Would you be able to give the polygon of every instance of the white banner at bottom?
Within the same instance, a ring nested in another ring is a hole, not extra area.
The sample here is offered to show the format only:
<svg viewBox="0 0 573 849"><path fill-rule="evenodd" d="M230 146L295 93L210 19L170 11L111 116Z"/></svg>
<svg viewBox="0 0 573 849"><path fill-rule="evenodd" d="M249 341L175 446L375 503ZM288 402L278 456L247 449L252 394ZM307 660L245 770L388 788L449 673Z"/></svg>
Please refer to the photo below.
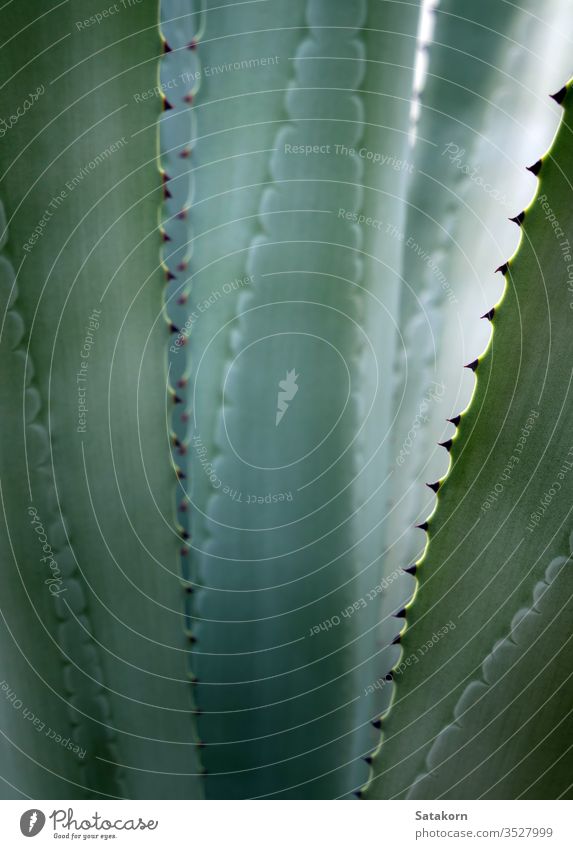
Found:
<svg viewBox="0 0 573 849"><path fill-rule="evenodd" d="M120 847L190 846L279 849L305 848L315 845L332 849L363 844L364 848L393 845L405 849L420 847L536 847L540 849L569 849L573 844L572 829L573 803L568 801L449 801L445 803L416 801L344 802L326 801L40 801L0 801L0 822L3 845L10 847L27 844L33 839L38 849L43 845L97 844L105 843Z"/></svg>

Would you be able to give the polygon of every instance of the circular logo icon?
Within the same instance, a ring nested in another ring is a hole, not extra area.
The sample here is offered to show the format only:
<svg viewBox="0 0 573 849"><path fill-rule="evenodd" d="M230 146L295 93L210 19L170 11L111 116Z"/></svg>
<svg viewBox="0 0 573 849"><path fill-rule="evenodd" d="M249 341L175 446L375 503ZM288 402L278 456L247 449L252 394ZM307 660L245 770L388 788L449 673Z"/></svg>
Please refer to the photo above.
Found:
<svg viewBox="0 0 573 849"><path fill-rule="evenodd" d="M38 809L30 809L22 814L20 821L20 828L23 835L28 837L32 837L38 835L44 827L46 820L44 813Z"/></svg>

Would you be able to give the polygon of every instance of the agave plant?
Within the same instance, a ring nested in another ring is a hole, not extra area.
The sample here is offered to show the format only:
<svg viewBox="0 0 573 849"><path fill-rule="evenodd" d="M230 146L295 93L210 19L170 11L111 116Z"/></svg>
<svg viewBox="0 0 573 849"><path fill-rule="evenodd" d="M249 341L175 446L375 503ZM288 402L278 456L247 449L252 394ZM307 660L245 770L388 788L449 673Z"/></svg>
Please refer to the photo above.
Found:
<svg viewBox="0 0 573 849"><path fill-rule="evenodd" d="M1 495L0 745L4 798L557 798L571 795L571 582L573 466L570 402L573 299L573 93L569 82L549 101L545 93L565 80L570 16L565 2L474 0L428 4L342 0L203 0L122 0L110 5L29 1L1 7L0 93ZM547 144L549 150L525 174L521 161ZM483 306L492 331L476 330L478 306ZM504 286L493 280L498 258Z"/></svg>

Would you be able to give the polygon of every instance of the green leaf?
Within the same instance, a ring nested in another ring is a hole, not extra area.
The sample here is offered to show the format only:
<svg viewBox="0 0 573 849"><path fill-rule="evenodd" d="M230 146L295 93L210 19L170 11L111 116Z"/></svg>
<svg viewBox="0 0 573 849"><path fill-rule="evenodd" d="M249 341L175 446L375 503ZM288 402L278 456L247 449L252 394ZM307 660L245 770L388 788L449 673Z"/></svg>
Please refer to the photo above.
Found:
<svg viewBox="0 0 573 849"><path fill-rule="evenodd" d="M490 223L517 213L515 196L528 188L522 170L536 145L531 136L547 123L553 104L545 94L555 72L549 73L545 62L549 33L541 20L531 14L537 3L509 4L495 0L465 4L463 17L455 0L444 0L434 12L433 38L427 48L428 74L421 93L404 231L397 235L403 243L404 284L401 290L397 360L396 417L392 435L393 475L388 533L391 543L385 565L389 573L414 561L422 549L422 536L412 528L428 515L434 497L422 484L435 481L444 470L443 458L435 443L450 436L444 417L458 411L470 392L474 382L458 368L485 348L490 329L476 318L491 305L491 292L484 295L480 274L490 274L493 256L502 261L513 249L517 235L515 228L494 226ZM553 65L559 67L570 60L559 44L552 47ZM545 21L559 20L560 0L543 10ZM400 599L394 599L394 609L400 608Z"/></svg>
<svg viewBox="0 0 573 849"><path fill-rule="evenodd" d="M418 587L413 600L407 608L401 660L394 673L396 685L391 710L383 722L383 742L367 793L368 797L403 797L426 768L426 758L437 736L453 721L455 708L468 685L478 676L486 653L507 634L516 611L529 604L532 589L543 576L552 552L567 550L573 485L573 448L570 441L571 332L570 244L573 240L573 224L570 197L573 167L572 102L570 83L563 91L564 118L551 150L542 160L538 193L525 212L519 249L506 268L506 291L495 311L491 344L478 363L476 388L470 407L462 415L451 449L451 470L440 488L436 510L428 520L428 546L417 570ZM546 781L567 788L572 764L566 754ZM535 771L537 795L547 793L544 779ZM518 759L508 743L506 758ZM523 771L519 772L519 790L523 789Z"/></svg>
<svg viewBox="0 0 573 849"><path fill-rule="evenodd" d="M336 797L349 795L365 779L367 768L362 759L372 750L378 705L364 694L365 684L378 674L379 648L377 633L388 443L380 440L390 424L394 324L400 284L400 245L385 232L383 222L402 215L411 89L418 5L311 2L207 5L206 24L198 49L202 70L196 113L191 311L198 316L189 335L193 385L190 400L191 550L196 587L188 612L195 639L193 657L207 793L217 797Z"/></svg>
<svg viewBox="0 0 573 849"><path fill-rule="evenodd" d="M177 557L180 541L174 523L173 499L176 483L166 436L166 352L168 333L163 311L164 280L159 263L158 211L161 200L161 179L156 160L160 99L150 92L157 83L157 60L161 49L155 4L118 4L114 13L102 18L100 4L88 0L80 9L72 4L30 2L4 5L1 14L4 39L0 115L21 115L5 133L0 154L0 195L4 200L9 231L4 255L17 273L18 295L4 325L3 343L16 349L3 363L2 415L8 426L1 452L3 497L9 542L2 552L3 620L15 639L3 640L1 673L26 706L64 738L70 737L87 751L82 762L59 743L32 732L21 711L10 715L5 728L13 750L8 779L20 792L45 798L71 795L188 798L199 794L192 722L192 690L187 673L182 584ZM47 570L26 509L30 504L37 512L61 573L61 596L53 600L43 580ZM43 91L26 111L22 108L32 91Z"/></svg>
<svg viewBox="0 0 573 849"><path fill-rule="evenodd" d="M568 671L572 636L573 573L570 556L556 558L548 565L544 578L534 589L532 606L519 611L512 620L510 634L495 646L482 665L481 677L467 687L455 708L453 722L440 733L428 754L427 765L430 771L413 786L410 797L424 799L449 798L541 798L557 799L570 793L570 778L564 770L570 760L566 743L571 737L572 711L566 707L573 703L573 675Z"/></svg>

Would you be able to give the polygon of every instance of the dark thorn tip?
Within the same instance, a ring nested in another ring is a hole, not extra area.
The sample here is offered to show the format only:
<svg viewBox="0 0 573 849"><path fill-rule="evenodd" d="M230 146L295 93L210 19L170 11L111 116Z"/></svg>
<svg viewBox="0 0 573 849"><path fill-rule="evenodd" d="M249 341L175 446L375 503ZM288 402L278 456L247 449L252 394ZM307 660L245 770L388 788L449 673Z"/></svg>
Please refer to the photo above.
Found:
<svg viewBox="0 0 573 849"><path fill-rule="evenodd" d="M437 482L431 483L426 483L426 486L431 489L434 493L438 492L440 486L440 482L438 480Z"/></svg>
<svg viewBox="0 0 573 849"><path fill-rule="evenodd" d="M475 360L465 365L464 367L472 370L472 372L475 372L478 366L479 361L480 360L476 359Z"/></svg>
<svg viewBox="0 0 573 849"><path fill-rule="evenodd" d="M523 211L514 217L511 217L508 219L519 226L521 225L525 218L525 212Z"/></svg>
<svg viewBox="0 0 573 849"><path fill-rule="evenodd" d="M458 427L461 420L461 415L460 414L448 419L446 419L456 427Z"/></svg>
<svg viewBox="0 0 573 849"><path fill-rule="evenodd" d="M446 441L438 443L439 446L443 447L449 452L450 452L453 440L451 439L446 440Z"/></svg>
<svg viewBox="0 0 573 849"><path fill-rule="evenodd" d="M531 166L527 166L527 170L531 172L532 174L536 176L540 173L542 165L542 160L540 159L532 165Z"/></svg>
<svg viewBox="0 0 573 849"><path fill-rule="evenodd" d="M482 319L488 319L486 320L492 321L495 313L495 308L491 308L488 312L481 316Z"/></svg>
<svg viewBox="0 0 573 849"><path fill-rule="evenodd" d="M550 95L553 100L560 105L562 104L566 96L567 92L567 86L563 86L559 91L555 93Z"/></svg>
<svg viewBox="0 0 573 849"><path fill-rule="evenodd" d="M509 267L509 263L507 262L501 265L495 269L495 273L500 272L505 276L507 274Z"/></svg>

